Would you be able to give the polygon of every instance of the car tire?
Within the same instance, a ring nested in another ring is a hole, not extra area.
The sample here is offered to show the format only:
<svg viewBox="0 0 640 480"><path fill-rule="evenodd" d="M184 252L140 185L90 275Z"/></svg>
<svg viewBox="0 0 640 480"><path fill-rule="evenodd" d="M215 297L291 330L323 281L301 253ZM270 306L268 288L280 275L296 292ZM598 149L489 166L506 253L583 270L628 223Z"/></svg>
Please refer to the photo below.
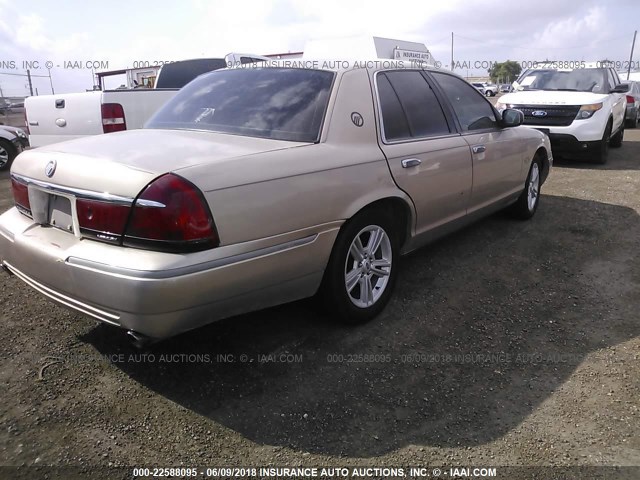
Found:
<svg viewBox="0 0 640 480"><path fill-rule="evenodd" d="M609 122L606 127L601 141L600 142L599 149L594 158L597 164L606 164L608 159L610 138L612 126L613 125Z"/></svg>
<svg viewBox="0 0 640 480"><path fill-rule="evenodd" d="M616 148L620 148L622 145L624 137L624 132L625 128L624 121L616 134L611 137L610 142L609 142L611 147Z"/></svg>
<svg viewBox="0 0 640 480"><path fill-rule="evenodd" d="M635 119L631 120L628 120L626 123L626 127L629 128L633 129L637 128L639 120L640 113L640 109L636 114Z"/></svg>
<svg viewBox="0 0 640 480"><path fill-rule="evenodd" d="M8 170L10 167L17 154L16 150L11 143L3 139L0 139L0 171Z"/></svg>
<svg viewBox="0 0 640 480"><path fill-rule="evenodd" d="M372 319L380 313L388 302L394 287L398 269L399 243L394 220L389 212L379 209L367 209L358 214L344 225L336 240L325 272L319 296L324 308L339 321L348 324L360 324Z"/></svg>
<svg viewBox="0 0 640 480"><path fill-rule="evenodd" d="M491 97L493 96L493 92L489 90L486 91L486 95L487 97Z"/></svg>
<svg viewBox="0 0 640 480"><path fill-rule="evenodd" d="M542 172L542 162L536 154L531 164L524 188L517 200L510 208L510 213L516 218L522 220L528 220L534 216L538 208L541 188Z"/></svg>

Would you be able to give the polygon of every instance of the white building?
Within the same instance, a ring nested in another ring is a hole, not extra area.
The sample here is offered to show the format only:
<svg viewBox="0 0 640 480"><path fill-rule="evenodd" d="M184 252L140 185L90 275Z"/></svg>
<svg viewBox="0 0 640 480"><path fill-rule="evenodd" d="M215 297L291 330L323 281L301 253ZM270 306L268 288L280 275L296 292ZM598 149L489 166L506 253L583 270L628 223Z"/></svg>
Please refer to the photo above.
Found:
<svg viewBox="0 0 640 480"><path fill-rule="evenodd" d="M303 52L294 52L265 55L275 59L289 59L300 58L348 60L377 59L389 59L422 61L432 65L435 61L428 48L422 43L403 40L371 36L353 36L349 37L337 37L310 40L306 43Z"/></svg>

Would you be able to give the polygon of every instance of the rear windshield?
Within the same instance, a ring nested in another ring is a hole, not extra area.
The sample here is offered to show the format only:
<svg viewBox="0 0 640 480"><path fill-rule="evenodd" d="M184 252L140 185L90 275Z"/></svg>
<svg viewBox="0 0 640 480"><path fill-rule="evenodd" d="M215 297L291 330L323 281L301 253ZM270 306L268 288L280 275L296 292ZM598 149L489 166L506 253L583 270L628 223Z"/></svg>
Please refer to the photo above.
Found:
<svg viewBox="0 0 640 480"><path fill-rule="evenodd" d="M242 68L212 72L196 79L181 90L150 119L144 128L207 130L217 132L290 141L313 142L318 141L322 123L326 110L334 73L320 70L276 68Z"/></svg>
<svg viewBox="0 0 640 480"><path fill-rule="evenodd" d="M584 68L586 69L564 70L544 69L530 70L518 80L521 89L528 90L575 91L599 93L608 93L605 69L599 68Z"/></svg>
<svg viewBox="0 0 640 480"><path fill-rule="evenodd" d="M200 75L209 72L226 67L226 61L221 58L208 59L196 59L164 64L158 77L155 88L181 88Z"/></svg>

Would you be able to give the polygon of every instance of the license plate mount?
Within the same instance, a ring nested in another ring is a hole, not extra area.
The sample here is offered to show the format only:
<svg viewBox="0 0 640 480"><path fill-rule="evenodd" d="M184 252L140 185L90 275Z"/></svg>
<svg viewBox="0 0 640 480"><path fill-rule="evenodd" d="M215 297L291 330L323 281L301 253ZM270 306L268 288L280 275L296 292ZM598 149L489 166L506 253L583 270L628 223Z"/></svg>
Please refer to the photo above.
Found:
<svg viewBox="0 0 640 480"><path fill-rule="evenodd" d="M66 197L57 195L51 194L49 200L48 224L53 227L73 233L74 230L73 225L73 219L70 199Z"/></svg>

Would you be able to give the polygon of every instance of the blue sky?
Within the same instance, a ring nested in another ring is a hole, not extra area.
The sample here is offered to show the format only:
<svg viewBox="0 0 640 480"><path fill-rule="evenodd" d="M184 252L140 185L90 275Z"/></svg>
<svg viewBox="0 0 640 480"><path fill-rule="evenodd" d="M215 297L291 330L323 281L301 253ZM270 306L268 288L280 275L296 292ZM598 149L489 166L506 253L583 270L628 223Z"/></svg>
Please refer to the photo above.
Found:
<svg viewBox="0 0 640 480"><path fill-rule="evenodd" d="M640 27L640 3L636 0L620 0L610 4L593 0L552 0L520 1L498 0L429 2L422 0L396 0L392 2L373 2L361 0L294 0L254 1L238 0L130 1L112 0L108 2L24 0L20 1L0 0L0 85L6 96L27 94L26 79L1 73L24 73L21 62L39 60L42 69L31 73L45 74L44 61L53 61L52 80L57 93L81 91L92 86L92 71L86 68L74 69L64 68L64 61L107 61L110 69L131 67L135 61L155 61L222 56L231 51L263 54L302 50L309 39L358 35L372 35L424 42L437 60L449 64L451 32L455 32L454 53L457 62L468 62L471 66L457 71L462 75L483 73L482 69L473 68L476 62L514 60L628 60L633 31ZM40 94L50 93L49 79L35 78L34 85ZM633 58L640 61L640 38Z"/></svg>

